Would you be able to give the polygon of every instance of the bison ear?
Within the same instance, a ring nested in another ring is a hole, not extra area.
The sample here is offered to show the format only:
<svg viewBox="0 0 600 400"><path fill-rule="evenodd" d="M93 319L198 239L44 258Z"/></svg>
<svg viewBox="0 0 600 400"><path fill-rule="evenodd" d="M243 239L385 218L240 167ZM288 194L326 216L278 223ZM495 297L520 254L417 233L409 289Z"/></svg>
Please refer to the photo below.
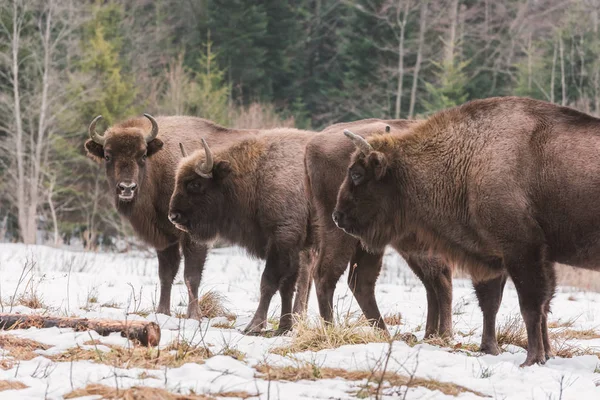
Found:
<svg viewBox="0 0 600 400"><path fill-rule="evenodd" d="M149 157L161 150L163 146L163 142L159 139L154 139L148 143L147 146L147 154L145 154Z"/></svg>
<svg viewBox="0 0 600 400"><path fill-rule="evenodd" d="M376 180L380 180L385 174L387 170L387 159L383 153L376 151L374 151L369 154L368 158L368 162L369 166L373 169L374 176Z"/></svg>
<svg viewBox="0 0 600 400"><path fill-rule="evenodd" d="M104 151L103 146L97 143L90 139L86 141L84 146L87 152L87 156L97 162L100 162L104 157Z"/></svg>
<svg viewBox="0 0 600 400"><path fill-rule="evenodd" d="M213 178L221 180L225 179L231 172L232 171L231 166L231 164L227 161L218 161L213 168Z"/></svg>

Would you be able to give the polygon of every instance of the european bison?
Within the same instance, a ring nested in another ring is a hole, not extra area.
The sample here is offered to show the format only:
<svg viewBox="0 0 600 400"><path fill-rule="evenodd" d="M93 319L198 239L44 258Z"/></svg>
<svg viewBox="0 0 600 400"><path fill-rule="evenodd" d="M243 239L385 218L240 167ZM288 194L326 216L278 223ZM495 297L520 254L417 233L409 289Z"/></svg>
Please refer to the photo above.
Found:
<svg viewBox="0 0 600 400"><path fill-rule="evenodd" d="M89 156L99 162L104 160L109 186L114 193L117 210L129 220L137 234L157 251L161 289L157 312L170 315L170 301L172 284L179 268L182 250L185 260L184 276L189 296L188 317L200 319L197 298L199 285L207 252L207 245L195 243L168 220L169 201L174 187L176 166L181 157L178 142L191 147L201 146L201 136L215 143L230 143L247 134L256 134L255 130L228 129L201 118L178 116L154 118L146 113L146 118L135 118L110 126L102 136L96 132L96 124L101 116L96 117L89 126L90 139L84 144Z"/></svg>
<svg viewBox="0 0 600 400"><path fill-rule="evenodd" d="M547 317L556 282L553 263L558 262L588 269L599 270L600 245L600 120L569 108L527 98L505 97L474 101L436 114L403 136L383 135L366 140L348 133L360 150L354 154L346 177L340 189L336 209L338 225L374 250L412 235L437 253L466 266L472 275L481 280L499 275L506 269L516 287L528 337L528 351L524 366L545 362L552 354L547 327Z"/></svg>
<svg viewBox="0 0 600 400"><path fill-rule="evenodd" d="M321 315L327 321L332 321L333 296L336 284L350 261L351 268L349 272L348 283L366 317L382 329L386 327L377 305L374 293L375 284L382 265L383 247L371 252L365 251L358 240L337 228L332 218L338 190L347 174L347 169L355 146L342 136L342 130L349 129L366 137L387 133L403 135L422 121L368 119L354 122L333 125L313 137L307 145L305 156L305 168L308 192L315 209L318 229L318 238L320 250L315 269L315 282ZM394 244L394 248L402 255L410 267L424 284L427 293L428 307L425 336L439 335L450 336L452 329L452 268L437 257L425 253L415 242L414 237L408 236ZM496 287L490 283L474 283L485 318L485 327L481 347L482 352L495 354L499 353L495 333L495 319L501 299L505 278L500 277L499 290L494 293L489 289Z"/></svg>
<svg viewBox="0 0 600 400"><path fill-rule="evenodd" d="M277 334L281 334L292 328L292 298L298 274L301 252L313 251L310 223L310 206L304 194L303 173L303 157L305 145L313 133L294 129L279 129L242 139L229 146L216 146L212 150L204 140L204 148L183 159L178 166L175 189L171 199L169 218L179 228L189 233L195 240L209 241L219 237L243 247L252 255L267 260L261 280L261 289L259 305L253 318L245 330L246 333L259 333L266 325L268 307L274 294L279 290L282 304L280 322Z"/></svg>

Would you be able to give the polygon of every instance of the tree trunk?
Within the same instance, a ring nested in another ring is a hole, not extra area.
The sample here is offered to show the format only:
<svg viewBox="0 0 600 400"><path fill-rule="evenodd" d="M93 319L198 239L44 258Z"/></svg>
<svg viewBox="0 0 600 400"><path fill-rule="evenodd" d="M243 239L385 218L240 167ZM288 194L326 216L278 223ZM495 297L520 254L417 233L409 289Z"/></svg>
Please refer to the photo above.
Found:
<svg viewBox="0 0 600 400"><path fill-rule="evenodd" d="M428 7L428 2L425 0L421 0L420 5L420 23L418 41L418 47L416 61L414 69L409 110L408 116L409 120L413 118L416 101L416 96L418 83L418 79L421 65L422 61L422 56L425 36L426 26L426 19Z"/></svg>
<svg viewBox="0 0 600 400"><path fill-rule="evenodd" d="M57 215L53 200L52 200L56 179L52 177L48 190L48 204L50 209L53 226L53 230L54 236L53 243L56 247L60 244L60 237L58 227L58 222Z"/></svg>
<svg viewBox="0 0 600 400"><path fill-rule="evenodd" d="M399 120L401 111L401 103L403 87L404 69L404 47L405 31L410 0L405 0L402 19L400 19L400 6L402 1L398 0L396 15L396 22L400 29L400 36L398 44L398 74L395 109L395 118Z"/></svg>
<svg viewBox="0 0 600 400"><path fill-rule="evenodd" d="M562 106L566 106L567 102L566 89L565 74L564 53L564 48L562 36L563 35L559 36L559 48L560 56L561 78L561 94L562 92L561 100L561 104Z"/></svg>
<svg viewBox="0 0 600 400"><path fill-rule="evenodd" d="M554 104L554 97L555 75L555 71L557 55L557 46L556 42L554 42L554 46L553 57L551 74L550 91L550 102Z"/></svg>
<svg viewBox="0 0 600 400"><path fill-rule="evenodd" d="M454 57L456 41L457 20L458 14L459 0L452 0L451 6L449 12L450 25L449 27L447 41L445 47L445 56L444 61L449 65L453 65L454 61Z"/></svg>

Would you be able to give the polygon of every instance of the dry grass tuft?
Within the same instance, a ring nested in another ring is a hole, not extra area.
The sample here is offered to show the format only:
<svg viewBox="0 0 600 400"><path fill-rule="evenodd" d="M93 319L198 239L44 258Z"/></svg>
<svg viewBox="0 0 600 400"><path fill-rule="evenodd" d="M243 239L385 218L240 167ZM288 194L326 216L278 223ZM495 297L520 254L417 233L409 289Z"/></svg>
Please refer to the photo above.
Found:
<svg viewBox="0 0 600 400"><path fill-rule="evenodd" d="M0 393L1 391L12 390L18 390L28 388L28 386L22 383L23 382L8 380L0 380Z"/></svg>
<svg viewBox="0 0 600 400"><path fill-rule="evenodd" d="M226 322L221 322L210 325L215 328L224 329L234 329L235 327L235 321L230 321Z"/></svg>
<svg viewBox="0 0 600 400"><path fill-rule="evenodd" d="M524 324L520 315L515 314L507 319L497 330L497 340L499 346L507 345L510 344L527 349L527 333Z"/></svg>
<svg viewBox="0 0 600 400"><path fill-rule="evenodd" d="M32 290L31 291L21 294L16 302L21 305L32 309L36 309L47 308L42 299L37 293L36 291Z"/></svg>
<svg viewBox="0 0 600 400"><path fill-rule="evenodd" d="M186 395L169 392L163 389L139 386L135 386L127 389L119 389L99 384L90 384L84 388L77 389L65 395L64 399L72 399L87 396L101 396L102 399L145 400L214 400L213 396L222 397L228 397L245 399L258 396L244 391L232 391L215 393L210 396L191 393Z"/></svg>
<svg viewBox="0 0 600 400"><path fill-rule="evenodd" d="M361 320L355 321L346 320L342 322L334 324L330 324L320 320L315 324L307 319L301 319L294 327L294 336L291 344L287 346L273 349L272 353L283 355L306 351L319 351L325 349L333 349L345 345L365 344L376 342L388 342L389 340L384 333L372 327Z"/></svg>
<svg viewBox="0 0 600 400"><path fill-rule="evenodd" d="M72 399L85 396L101 396L101 399L114 399L137 400L211 400L211 398L206 396L191 394L187 395L171 393L163 389L146 387L133 387L126 389L118 389L99 384L91 384L83 388L74 390L63 397L66 399Z"/></svg>
<svg viewBox="0 0 600 400"><path fill-rule="evenodd" d="M599 333L593 329L578 330L566 328L554 333L555 338L561 338L567 340L571 339L586 340L595 339L600 338L600 333Z"/></svg>
<svg viewBox="0 0 600 400"><path fill-rule="evenodd" d="M10 356L17 360L30 360L38 356L34 351L37 350L46 350L52 347L36 341L7 334L4 335L0 335L0 348L8 351ZM6 370L12 368L14 364L14 360L10 359L3 359L0 363L0 368Z"/></svg>
<svg viewBox="0 0 600 400"><path fill-rule="evenodd" d="M570 328L575 324L576 320L576 318L572 318L572 319L565 320L559 319L555 321L552 321L548 323L548 327L549 329L562 328Z"/></svg>
<svg viewBox="0 0 600 400"><path fill-rule="evenodd" d="M106 352L96 349L84 349L80 347L75 347L67 350L66 352L48 357L53 361L64 362L87 360L126 369L130 368L159 369L162 367L178 367L186 363L203 363L205 359L211 356L210 352L207 348L199 346L191 346L184 342L176 342L169 345L162 350L140 346L125 348L117 346L107 345L111 350Z"/></svg>
<svg viewBox="0 0 600 400"><path fill-rule="evenodd" d="M402 324L402 316L400 312L393 314L389 314L385 316L384 317L384 321L386 325L397 326Z"/></svg>
<svg viewBox="0 0 600 400"><path fill-rule="evenodd" d="M225 317L229 320L235 320L235 316L225 307L226 300L224 296L216 291L210 290L202 295L198 300L199 310L201 316L210 319L220 317Z"/></svg>
<svg viewBox="0 0 600 400"><path fill-rule="evenodd" d="M341 378L351 381L359 381L366 380L370 382L376 382L383 381L394 387L402 386L411 387L424 387L430 390L438 390L447 395L457 396L462 393L466 392L485 397L489 397L488 396L456 384L423 378L405 376L400 374L388 372L382 376L381 373L370 371L352 371L336 368L322 368L314 364L303 363L296 366L287 366L283 367L273 366L266 364L260 364L255 367L262 379L291 381L329 379ZM371 394L375 394L375 388L369 387L374 390Z"/></svg>

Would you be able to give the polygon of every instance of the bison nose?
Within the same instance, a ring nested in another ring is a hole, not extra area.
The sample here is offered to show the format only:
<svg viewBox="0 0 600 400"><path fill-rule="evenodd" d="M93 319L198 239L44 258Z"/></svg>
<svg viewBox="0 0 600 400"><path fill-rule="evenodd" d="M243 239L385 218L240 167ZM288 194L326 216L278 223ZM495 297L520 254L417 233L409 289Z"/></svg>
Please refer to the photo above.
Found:
<svg viewBox="0 0 600 400"><path fill-rule="evenodd" d="M342 212L336 210L336 211L333 212L332 217L335 224L339 226L340 222L341 222L344 215Z"/></svg>
<svg viewBox="0 0 600 400"><path fill-rule="evenodd" d="M169 220L173 223L176 223L180 222L182 218L181 213L177 212L170 212L168 216Z"/></svg>
<svg viewBox="0 0 600 400"><path fill-rule="evenodd" d="M134 182L121 182L116 186L122 191L133 191L137 188L137 184Z"/></svg>

